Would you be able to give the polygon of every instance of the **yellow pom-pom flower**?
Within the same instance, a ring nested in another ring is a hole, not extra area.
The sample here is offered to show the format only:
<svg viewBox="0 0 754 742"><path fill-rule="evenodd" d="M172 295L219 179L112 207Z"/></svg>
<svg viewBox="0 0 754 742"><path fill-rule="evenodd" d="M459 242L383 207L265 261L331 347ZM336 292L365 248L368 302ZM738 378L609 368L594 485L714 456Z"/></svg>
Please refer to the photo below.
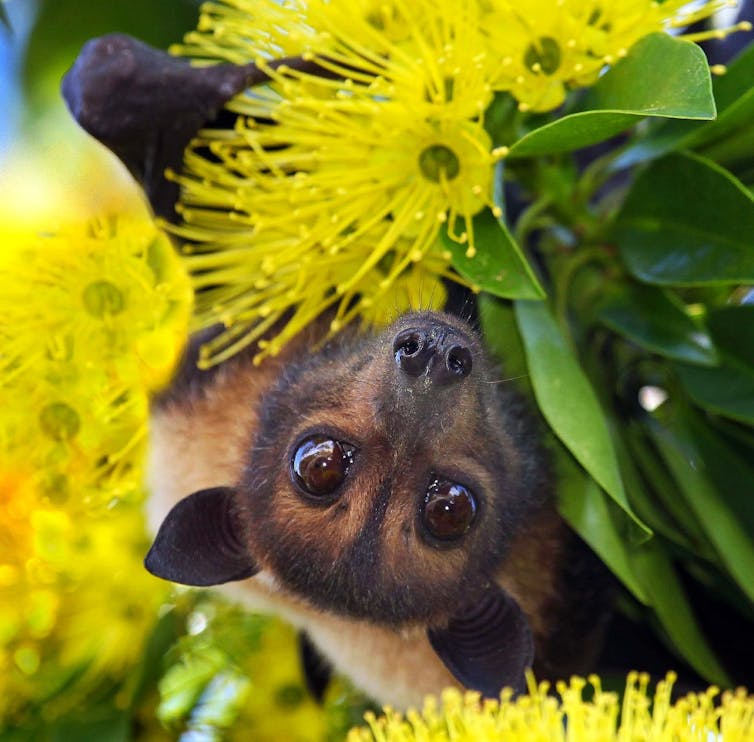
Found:
<svg viewBox="0 0 754 742"><path fill-rule="evenodd" d="M450 255L438 240L442 229L474 255L473 217L487 207L500 214L492 202L492 167L505 151L493 147L481 118L492 97L476 2L359 3L355 6L314 0L306 6L307 29L292 33L304 58L318 65L324 76L268 64L251 43L245 52L271 76L271 85L236 97L229 106L239 116L233 130L205 130L186 153L179 210L184 222L176 231L187 240L186 263L193 275L200 325L224 322L229 330L210 347L205 362L216 362L256 339L282 321L284 325L271 342L262 343L263 354L272 354L326 308L334 307L333 332L367 307L368 318L385 320L407 293L443 300L441 277L450 275ZM211 44L226 39L229 10ZM291 8L289 28L298 29L302 20ZM263 2L253 23L269 27L262 17ZM391 33L400 24L403 33Z"/></svg>
<svg viewBox="0 0 754 742"><path fill-rule="evenodd" d="M4 328L8 338L3 350L20 365L19 370L43 357L64 362L74 359L80 369L112 364L116 366L124 379L151 390L166 382L184 340L185 314L189 305L189 290L167 240L145 219L100 219L80 228L71 228L62 233L27 237L9 246L10 258L0 272Z"/></svg>
<svg viewBox="0 0 754 742"><path fill-rule="evenodd" d="M578 677L556 685L559 698L548 694L549 686L546 682L537 686L530 677L529 693L515 699L505 690L499 700L481 700L477 693L462 694L454 689L444 692L440 703L433 697L427 698L422 712L410 711L404 716L388 708L380 718L370 713L365 717L369 726L356 728L349 733L348 742L499 742L514 740L518 742L697 742L719 739L729 742L750 742L754 737L754 698L742 690L724 693L717 704L718 689L688 695L673 703L670 695L676 677L671 673L658 683L653 696L649 692L649 676L633 672L628 678L622 699L617 693L603 691L598 677L590 676L589 683ZM592 686L589 700L583 699L588 685Z"/></svg>
<svg viewBox="0 0 754 742"><path fill-rule="evenodd" d="M495 89L507 90L517 99L521 110L548 111L562 104L568 90L593 84L605 69L626 55L635 42L653 32L682 29L709 17L722 8L735 6L735 1L722 0L694 3L684 0L668 0L662 3L651 0L614 0L608 1L560 0L530 0L524 5L503 0L492 0L484 5L488 8L483 21L489 37L490 54L498 56L500 65L492 83ZM742 22L726 29L705 31L683 36L692 40L724 36L736 30L748 30L751 24Z"/></svg>
<svg viewBox="0 0 754 742"><path fill-rule="evenodd" d="M16 233L7 241L0 267L0 587L0 728L38 712L36 705L44 700L45 719L67 712L93 692L116 688L136 662L167 587L144 572L141 563L147 544L140 510L148 393L166 382L186 338L191 291L186 275L163 235L146 219L120 219L41 236Z"/></svg>
<svg viewBox="0 0 754 742"><path fill-rule="evenodd" d="M54 501L62 502L71 494L80 505L97 507L140 488L138 460L145 440L148 392L162 386L167 380L185 340L191 293L184 271L165 238L146 220L93 223L89 228L58 235L28 237L8 246L9 255L0 268L0 345L0 443L9 457L20 458L34 472L39 487Z"/></svg>

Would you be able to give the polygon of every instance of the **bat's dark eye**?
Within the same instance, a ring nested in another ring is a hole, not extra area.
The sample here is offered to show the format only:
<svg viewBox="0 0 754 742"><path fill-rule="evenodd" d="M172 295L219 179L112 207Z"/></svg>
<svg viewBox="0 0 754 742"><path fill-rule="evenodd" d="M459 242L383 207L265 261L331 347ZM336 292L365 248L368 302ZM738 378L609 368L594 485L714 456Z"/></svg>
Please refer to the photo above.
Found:
<svg viewBox="0 0 754 742"><path fill-rule="evenodd" d="M434 537L440 540L454 540L460 538L467 532L475 517L477 509L476 498L470 490L463 485L443 479L434 479L430 484L424 499L422 514L423 522L428 532Z"/></svg>
<svg viewBox="0 0 754 742"><path fill-rule="evenodd" d="M303 440L295 451L292 462L292 470L296 483L307 493L317 496L326 496L332 494L343 482L353 461L355 447L322 435L313 435Z"/></svg>

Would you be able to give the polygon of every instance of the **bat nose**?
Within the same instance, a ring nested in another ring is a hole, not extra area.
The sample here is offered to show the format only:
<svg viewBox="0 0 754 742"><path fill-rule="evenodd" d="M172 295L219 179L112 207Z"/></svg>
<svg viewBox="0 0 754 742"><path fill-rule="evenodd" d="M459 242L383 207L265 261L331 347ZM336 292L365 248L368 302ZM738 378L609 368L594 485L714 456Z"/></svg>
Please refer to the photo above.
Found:
<svg viewBox="0 0 754 742"><path fill-rule="evenodd" d="M472 369L472 353L463 337L452 329L442 325L427 328L411 328L398 332L393 341L393 348L395 363L402 373L410 377L427 376L433 383L442 386L458 381L469 375Z"/></svg>

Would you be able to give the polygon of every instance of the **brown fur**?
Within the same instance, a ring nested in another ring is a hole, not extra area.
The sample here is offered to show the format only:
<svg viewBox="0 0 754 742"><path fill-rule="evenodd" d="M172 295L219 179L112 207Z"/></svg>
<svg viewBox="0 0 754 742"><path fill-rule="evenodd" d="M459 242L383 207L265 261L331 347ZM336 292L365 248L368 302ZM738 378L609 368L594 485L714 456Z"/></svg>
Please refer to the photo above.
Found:
<svg viewBox="0 0 754 742"><path fill-rule="evenodd" d="M477 340L472 337L475 383L455 385L436 398L415 386L403 387L390 380L395 367L389 334L368 343L345 336L336 350L305 362L313 336L303 337L280 357L254 367L249 356L237 357L207 375L188 373L158 403L152 419L150 523L155 530L175 502L196 490L223 485L238 486L247 518L250 550L261 571L256 577L223 588L256 609L276 612L306 631L332 664L378 701L401 707L419 703L424 695L457 683L429 645L425 627L445 622L461 596L481 574L503 586L526 613L536 642L535 668L552 675L578 671L577 654L552 645L571 639L563 627L570 605L562 597L562 565L570 558L569 536L552 506L544 457L514 396L492 402L491 373ZM325 507L306 501L291 482L288 465L294 443L313 430L331 432L337 439L358 444L366 453L357 457L337 503ZM425 537L417 520L417 495L425 485L426 471L440 461L443 470L483 493L479 517L461 545L435 544ZM460 321L444 316L448 325L469 332ZM396 329L418 320L411 314ZM500 477L509 484L500 490Z"/></svg>

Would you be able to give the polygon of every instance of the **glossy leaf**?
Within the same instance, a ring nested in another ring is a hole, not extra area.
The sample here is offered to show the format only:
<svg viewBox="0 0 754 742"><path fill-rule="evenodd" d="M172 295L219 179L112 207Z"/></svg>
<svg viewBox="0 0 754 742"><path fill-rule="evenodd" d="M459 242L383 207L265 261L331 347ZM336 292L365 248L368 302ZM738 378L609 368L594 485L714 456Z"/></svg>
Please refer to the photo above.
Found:
<svg viewBox="0 0 754 742"><path fill-rule="evenodd" d="M633 594L640 602L648 604L651 600L637 579L631 564L629 548L616 522L616 507L611 499L581 467L564 447L557 447L558 489L558 510L568 523L600 557L610 569Z"/></svg>
<svg viewBox="0 0 754 742"><path fill-rule="evenodd" d="M713 465L697 439L705 432L698 424L692 428L689 415L681 409L676 409L671 416L651 428L651 433L656 445L674 476L687 503L705 529L708 538L715 548L729 573L750 600L754 602L754 543L741 520L726 502L725 492L714 479ZM747 487L747 479L733 484L738 487Z"/></svg>
<svg viewBox="0 0 754 742"><path fill-rule="evenodd" d="M508 158L529 157L573 151L604 141L624 131L649 114L641 113L629 113L617 111L586 111L567 115L532 131L525 135L511 146Z"/></svg>
<svg viewBox="0 0 754 742"><path fill-rule="evenodd" d="M648 594L650 601L670 639L685 659L703 676L709 681L725 686L730 686L730 679L711 649L694 616L694 612L672 563L661 543L654 539L635 550L632 556L632 567L640 577L642 583Z"/></svg>
<svg viewBox="0 0 754 742"><path fill-rule="evenodd" d="M717 355L710 339L701 325L686 312L682 304L660 289L643 285L632 284L622 286L617 290L608 294L598 313L599 320L609 327L647 349L669 358L704 365L713 365L717 360Z"/></svg>
<svg viewBox="0 0 754 742"><path fill-rule="evenodd" d="M583 110L560 118L555 121L530 132L512 145L509 157L526 157L574 150L603 141L625 130L644 117L653 116L692 119L710 119L715 117L715 107L707 61L701 49L695 44L672 37L664 33L654 33L636 43L625 58L619 62L597 82L588 95Z"/></svg>
<svg viewBox="0 0 754 742"><path fill-rule="evenodd" d="M544 297L545 293L519 247L503 222L495 217L489 210L485 209L473 219L474 241L477 253L472 257L466 257L467 243L460 243L450 238L445 231L442 236L443 243L452 254L452 264L460 274L482 290L504 298L538 299Z"/></svg>
<svg viewBox="0 0 754 742"><path fill-rule="evenodd" d="M754 424L754 373L749 373L730 363L725 363L718 368L705 368L683 364L676 364L675 369L684 388L695 403L709 410L749 424Z"/></svg>
<svg viewBox="0 0 754 742"><path fill-rule="evenodd" d="M679 154L666 157L653 163L638 176L614 225L614 236L627 267L636 277L648 283L667 285L693 285L738 283L754 281L754 245L750 236L754 233L754 197L727 171L708 160L691 154Z"/></svg>
<svg viewBox="0 0 754 742"><path fill-rule="evenodd" d="M515 305L517 321L524 344L531 381L540 410L555 433L575 457L597 482L646 534L651 533L632 511L626 498L616 456L602 409L592 388L546 305L542 303L517 301Z"/></svg>
<svg viewBox="0 0 754 742"><path fill-rule="evenodd" d="M671 151L701 147L715 141L729 138L734 131L754 122L754 45L748 45L727 68L725 74L714 77L712 81L713 92L718 114L714 121L704 122L683 120L658 122L649 135L638 139L615 163L617 169L658 157Z"/></svg>

